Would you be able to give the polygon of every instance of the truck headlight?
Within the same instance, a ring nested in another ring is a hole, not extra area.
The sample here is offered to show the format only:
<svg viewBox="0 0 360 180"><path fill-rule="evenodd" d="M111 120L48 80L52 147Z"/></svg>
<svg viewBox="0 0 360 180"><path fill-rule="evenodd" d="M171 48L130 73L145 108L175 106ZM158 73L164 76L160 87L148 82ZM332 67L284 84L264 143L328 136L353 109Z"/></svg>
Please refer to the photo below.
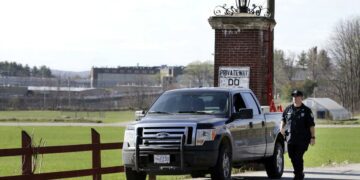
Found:
<svg viewBox="0 0 360 180"><path fill-rule="evenodd" d="M206 141L213 141L215 138L216 134L216 130L214 129L198 129L196 133L196 145L198 146L202 146L205 142Z"/></svg>
<svg viewBox="0 0 360 180"><path fill-rule="evenodd" d="M128 126L125 131L124 136L124 144L128 146L126 147L135 147L136 139L136 132L134 127L132 126Z"/></svg>

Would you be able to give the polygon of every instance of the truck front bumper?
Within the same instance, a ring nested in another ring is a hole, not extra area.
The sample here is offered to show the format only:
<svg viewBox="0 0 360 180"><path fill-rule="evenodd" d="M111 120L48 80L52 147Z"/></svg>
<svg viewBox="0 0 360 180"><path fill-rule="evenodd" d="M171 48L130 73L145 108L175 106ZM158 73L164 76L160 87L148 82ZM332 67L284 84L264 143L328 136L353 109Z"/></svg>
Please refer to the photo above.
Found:
<svg viewBox="0 0 360 180"><path fill-rule="evenodd" d="M184 148L182 153L178 151L160 151L155 149L153 150L141 150L137 159L136 151L126 150L123 151L123 158L124 166L132 168L133 170L144 171L159 174L169 174L180 173L178 174L189 172L196 170L208 170L216 164L218 157L218 150L197 150L193 147L189 148ZM154 162L154 155L170 155L170 163L164 164L158 164Z"/></svg>

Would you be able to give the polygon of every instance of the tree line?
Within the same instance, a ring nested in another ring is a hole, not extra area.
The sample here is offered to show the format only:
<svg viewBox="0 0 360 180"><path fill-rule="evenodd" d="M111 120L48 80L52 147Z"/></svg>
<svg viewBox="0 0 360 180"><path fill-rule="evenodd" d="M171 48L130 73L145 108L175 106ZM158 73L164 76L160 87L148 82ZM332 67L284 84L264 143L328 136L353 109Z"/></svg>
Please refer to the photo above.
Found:
<svg viewBox="0 0 360 180"><path fill-rule="evenodd" d="M186 66L184 70L184 74L180 77L180 82L184 85L188 87L206 87L213 86L214 78L214 65L212 61L195 61L190 63Z"/></svg>
<svg viewBox="0 0 360 180"><path fill-rule="evenodd" d="M34 66L35 67L30 67L27 65L24 66L15 62L1 61L0 62L0 75L3 76L9 76L28 77L53 77L51 70L47 67L43 65L43 66L38 67Z"/></svg>
<svg viewBox="0 0 360 180"><path fill-rule="evenodd" d="M340 21L337 25L325 49L320 49L317 47L313 47L299 54L291 53L286 54L283 50L278 49L274 51L274 82L276 94L281 94L282 99L290 99L290 91L295 88L302 89L306 97L329 97L334 99L342 104L346 108L352 112L355 113L360 111L360 17L355 17L344 21ZM302 81L296 81L296 76L301 76L306 80Z"/></svg>

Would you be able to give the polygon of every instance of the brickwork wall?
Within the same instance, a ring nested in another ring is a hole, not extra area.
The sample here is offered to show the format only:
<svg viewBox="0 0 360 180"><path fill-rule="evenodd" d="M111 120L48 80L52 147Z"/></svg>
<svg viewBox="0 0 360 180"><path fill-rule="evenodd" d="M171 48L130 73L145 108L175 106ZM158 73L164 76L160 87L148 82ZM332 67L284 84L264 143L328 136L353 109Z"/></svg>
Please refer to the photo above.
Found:
<svg viewBox="0 0 360 180"><path fill-rule="evenodd" d="M271 58L270 62L272 62L273 38L273 33L268 30L244 29L246 30L231 30L215 29L215 73L214 86L218 86L218 78L219 66L243 66L250 67L250 83L249 87L253 90L262 105L268 105L268 96L267 92L269 86L272 87L272 79L273 69L272 63L269 64L269 58Z"/></svg>

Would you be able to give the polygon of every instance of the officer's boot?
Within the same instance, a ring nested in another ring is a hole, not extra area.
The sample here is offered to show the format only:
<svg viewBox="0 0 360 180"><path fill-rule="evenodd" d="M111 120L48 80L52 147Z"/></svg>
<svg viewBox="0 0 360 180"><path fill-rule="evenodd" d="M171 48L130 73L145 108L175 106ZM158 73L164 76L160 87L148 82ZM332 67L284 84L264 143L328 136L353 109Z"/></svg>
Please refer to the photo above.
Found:
<svg viewBox="0 0 360 180"><path fill-rule="evenodd" d="M295 174L294 179L295 180L304 180L305 175L303 174L305 173L300 173L302 174Z"/></svg>

